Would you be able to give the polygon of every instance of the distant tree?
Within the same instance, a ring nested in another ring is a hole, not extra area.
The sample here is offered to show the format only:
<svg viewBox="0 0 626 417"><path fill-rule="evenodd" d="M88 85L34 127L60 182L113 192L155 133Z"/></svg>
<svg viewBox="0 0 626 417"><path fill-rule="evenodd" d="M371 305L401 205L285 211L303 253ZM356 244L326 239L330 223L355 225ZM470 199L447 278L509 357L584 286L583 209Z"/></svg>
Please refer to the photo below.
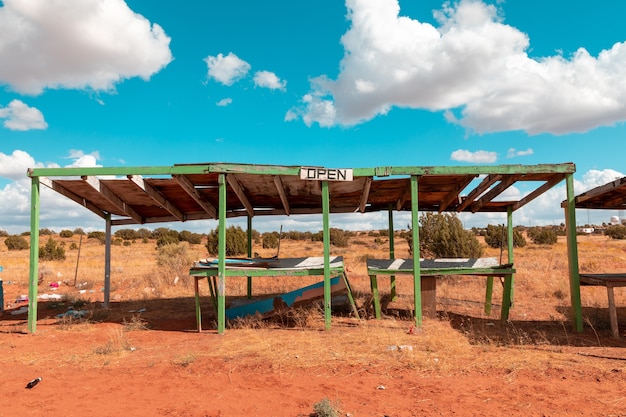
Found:
<svg viewBox="0 0 626 417"><path fill-rule="evenodd" d="M613 239L620 239L618 240L626 239L626 226L624 225L611 225L613 226L608 226L605 230L605 235L608 236Z"/></svg>
<svg viewBox="0 0 626 417"><path fill-rule="evenodd" d="M558 240L557 232L553 228L545 227L541 227L539 228L533 228L533 231L529 230L528 233L530 238L535 244L552 245L556 244Z"/></svg>
<svg viewBox="0 0 626 417"><path fill-rule="evenodd" d="M75 228L73 232L74 234L79 235L84 235L85 233L82 228Z"/></svg>
<svg viewBox="0 0 626 417"><path fill-rule="evenodd" d="M39 230L39 234L40 236L45 235L49 236L54 234L56 233L52 230L47 228L43 228Z"/></svg>
<svg viewBox="0 0 626 417"><path fill-rule="evenodd" d="M489 246L493 248L497 248L504 247L508 245L508 234L504 226L496 225L488 225L485 231L484 235L485 239L485 243ZM526 244L526 240L516 227L513 231L513 247L524 247Z"/></svg>
<svg viewBox="0 0 626 417"><path fill-rule="evenodd" d="M9 236L8 232L4 230L0 230L0 237L7 237Z"/></svg>
<svg viewBox="0 0 626 417"><path fill-rule="evenodd" d="M6 244L8 250L24 250L29 248L29 247L28 243L24 237L16 235L12 235L14 236L10 236L5 239L5 246Z"/></svg>
<svg viewBox="0 0 626 417"><path fill-rule="evenodd" d="M231 226L226 229L226 239L225 243L226 249L226 256L240 256L247 253L247 233L238 226ZM219 232L218 228L216 228L210 232L207 237L207 242L206 246L209 253L214 256L218 254L218 250Z"/></svg>
<svg viewBox="0 0 626 417"><path fill-rule="evenodd" d="M89 240L90 239L95 239L97 240L101 242L99 243L105 244L106 240L106 235L104 232L100 231L91 231L93 232L89 232L87 236Z"/></svg>
<svg viewBox="0 0 626 417"><path fill-rule="evenodd" d="M60 260L65 260L66 258L65 251L63 247L57 244L57 243L51 236L47 241L46 245L39 248L39 259L47 261Z"/></svg>
<svg viewBox="0 0 626 417"><path fill-rule="evenodd" d="M129 240L131 241L139 238L139 235L136 230L130 229L120 229L116 231L115 231L114 235L118 238L122 239L123 240Z"/></svg>
<svg viewBox="0 0 626 417"><path fill-rule="evenodd" d="M191 244L201 244L204 234L194 233L186 230L182 230L178 235L179 241L185 241Z"/></svg>
<svg viewBox="0 0 626 417"><path fill-rule="evenodd" d="M71 230L67 230L66 228L66 230L62 230L59 235L60 235L61 238L71 238L74 234Z"/></svg>
<svg viewBox="0 0 626 417"><path fill-rule="evenodd" d="M456 214L427 212L420 216L420 251L431 254L437 258L471 258L480 257L482 253L482 249L475 235L470 231L464 229L460 220Z"/></svg>
<svg viewBox="0 0 626 417"><path fill-rule="evenodd" d="M279 240L279 233L277 232L269 232L267 233L263 233L262 238L262 247L265 248L277 248Z"/></svg>

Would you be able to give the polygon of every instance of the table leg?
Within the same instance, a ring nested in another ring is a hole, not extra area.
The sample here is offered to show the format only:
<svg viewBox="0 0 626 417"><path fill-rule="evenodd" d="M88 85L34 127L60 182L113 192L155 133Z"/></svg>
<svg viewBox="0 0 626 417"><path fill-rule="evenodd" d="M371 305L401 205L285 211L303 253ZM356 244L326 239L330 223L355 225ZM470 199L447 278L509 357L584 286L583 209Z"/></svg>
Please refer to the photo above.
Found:
<svg viewBox="0 0 626 417"><path fill-rule="evenodd" d="M199 286L198 282L200 278L198 277L194 277L195 302L196 314L197 327L197 331L200 332L202 331L201 320L200 296L199 293Z"/></svg>
<svg viewBox="0 0 626 417"><path fill-rule="evenodd" d="M381 308L379 295L377 283L377 276L375 275L370 275L370 280L371 288L373 299L375 314L375 318L380 320L381 316Z"/></svg>
<svg viewBox="0 0 626 417"><path fill-rule="evenodd" d="M488 276L487 279L485 302L484 311L486 315L490 315L492 306L492 302L493 288L494 277L492 276Z"/></svg>
<svg viewBox="0 0 626 417"><path fill-rule="evenodd" d="M613 286L609 283L607 283L607 290L609 309L610 326L613 338L619 338L619 333L617 317Z"/></svg>

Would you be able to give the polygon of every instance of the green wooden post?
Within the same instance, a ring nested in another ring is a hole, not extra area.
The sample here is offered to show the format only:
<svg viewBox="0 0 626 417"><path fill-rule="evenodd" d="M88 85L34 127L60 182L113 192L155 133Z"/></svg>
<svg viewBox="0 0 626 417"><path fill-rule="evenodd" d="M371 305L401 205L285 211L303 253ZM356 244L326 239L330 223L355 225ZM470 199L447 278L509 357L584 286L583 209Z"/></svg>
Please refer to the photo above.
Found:
<svg viewBox="0 0 626 417"><path fill-rule="evenodd" d="M421 269L420 265L419 234L419 220L418 197L418 176L412 174L410 183L411 185L411 197L412 217L411 221L412 227L413 264L414 296L414 305L415 323L416 327L421 327L422 323L422 311L421 288Z"/></svg>
<svg viewBox="0 0 626 417"><path fill-rule="evenodd" d="M502 300L501 313L501 320L508 320L509 311L513 304L514 288L513 283L514 279L513 274L505 276ZM513 263L514 259L513 252L513 246L514 242L513 235L513 227L512 206L508 206L507 211L507 241L508 263Z"/></svg>
<svg viewBox="0 0 626 417"><path fill-rule="evenodd" d="M110 281L111 259L111 214L106 212L105 219L105 254L104 287L104 302L103 304L105 309L109 309L110 293Z"/></svg>
<svg viewBox="0 0 626 417"><path fill-rule="evenodd" d="M330 277L330 242L329 219L329 211L330 209L328 181L321 181L322 193L323 225L324 267L324 305L325 325L325 329L328 330L331 328L331 300Z"/></svg>
<svg viewBox="0 0 626 417"><path fill-rule="evenodd" d="M578 258L577 237L576 230L575 201L573 179L573 173L566 176L567 203L565 209L565 215L567 236L568 254L568 261L570 284L570 290L571 304L573 311L575 329L579 332L583 332L582 307L580 289L580 282Z"/></svg>
<svg viewBox="0 0 626 417"><path fill-rule="evenodd" d="M32 177L31 184L31 218L30 241L30 258L29 281L29 302L28 317L28 330L31 334L36 332L37 310L38 261L39 253L39 222L40 200L40 183L38 177Z"/></svg>
<svg viewBox="0 0 626 417"><path fill-rule="evenodd" d="M220 173L218 181L219 185L219 211L218 248L218 288L217 286L218 302L217 320L218 324L218 334L223 334L225 330L225 292L226 278L225 269L226 247L226 190L227 184L225 174Z"/></svg>
<svg viewBox="0 0 626 417"><path fill-rule="evenodd" d="M393 211L393 206L389 204L388 211L388 217L389 239L389 251L390 259L395 259L394 236ZM397 297L396 286L396 279L395 275L390 275L390 291L391 301L396 301Z"/></svg>
<svg viewBox="0 0 626 417"><path fill-rule="evenodd" d="M252 218L249 214L247 217L247 254L248 258L252 258ZM247 298L251 299L252 295L252 277L248 276L247 279Z"/></svg>

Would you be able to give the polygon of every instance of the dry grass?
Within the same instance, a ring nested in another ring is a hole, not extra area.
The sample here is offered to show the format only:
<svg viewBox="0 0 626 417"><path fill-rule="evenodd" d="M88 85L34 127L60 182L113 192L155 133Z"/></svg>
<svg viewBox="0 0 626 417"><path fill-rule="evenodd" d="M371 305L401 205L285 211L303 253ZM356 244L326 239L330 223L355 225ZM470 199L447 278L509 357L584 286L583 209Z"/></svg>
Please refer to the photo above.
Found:
<svg viewBox="0 0 626 417"><path fill-rule="evenodd" d="M439 280L437 292L439 320L425 320L421 329L413 329L410 314L412 286L408 277L398 277L399 305L406 305L406 311L389 312L384 320L371 320L371 297L365 261L368 257L387 257L387 246L374 243L375 238L362 233L349 248L332 248L332 255L343 255L359 309L370 318L360 321L343 314L334 315L332 330L324 331L323 310L318 306L288 311L268 321L253 317L230 322L226 338L212 335L211 350L202 345L203 336L185 333L184 341L172 346L150 345L147 335L162 330L187 330L194 329L193 290L181 280L174 286L174 276L164 276L156 265L157 250L154 242L136 242L129 246L114 246L112 256L112 308L106 311L101 308L104 267L104 246L94 240L84 240L76 274L77 252L68 249L72 241L78 242L78 236L66 240L66 261L41 263L44 280L39 289L39 293L52 293L48 283L61 281L59 292L67 295L63 303L40 302L40 317L53 317L71 306L89 310L89 315L82 319L66 318L55 320L42 319L39 327L71 335L77 332L95 340L88 352L71 352L58 360L63 364L78 363L96 366L126 357L135 345L129 339L129 331L144 330L131 336L145 341L140 347L152 363L165 361L182 368L200 367L207 360L237 361L237 366L266 367L276 372L286 372L294 368L309 368L319 372L332 372L334 366L354 366L354 371L387 374L401 368L421 372L449 373L497 368L513 371L526 368L571 366L579 349L621 345L609 337L606 291L602 288L582 287L582 295L586 327L584 334L574 333L570 321L566 244L562 237L556 246L538 246L531 243L515 252L515 304L508 323L499 321L501 286L497 279L494 284L493 311L489 317L483 313L485 278L452 277ZM626 242L611 240L602 236L580 236L580 269L596 272L613 272L626 270ZM8 253L1 238L0 248L6 302L28 290L28 251ZM274 294L292 290L316 282L319 278L286 277L254 279L254 295ZM322 243L283 240L280 252L282 257L322 256ZM227 282L229 298L246 296L246 278L232 278ZM24 333L24 321L3 322L2 333ZM117 323L122 327L98 338L97 323ZM191 245L188 250L192 259L205 258L204 245ZM396 239L396 257L408 257L408 247L403 239ZM499 250L484 246L484 256L500 256ZM625 295L618 289L616 293L617 306L625 306ZM272 256L275 250L254 247L263 256ZM388 280L381 279L380 288L383 293L389 292ZM203 299L205 312L210 310L208 302ZM206 327L214 319L204 320Z"/></svg>

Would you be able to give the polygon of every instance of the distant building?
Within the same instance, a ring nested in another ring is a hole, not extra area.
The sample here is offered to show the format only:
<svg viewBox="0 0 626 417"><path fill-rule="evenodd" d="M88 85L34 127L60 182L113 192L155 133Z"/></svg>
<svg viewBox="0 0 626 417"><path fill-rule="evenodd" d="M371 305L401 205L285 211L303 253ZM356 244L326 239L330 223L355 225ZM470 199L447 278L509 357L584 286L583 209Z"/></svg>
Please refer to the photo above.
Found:
<svg viewBox="0 0 626 417"><path fill-rule="evenodd" d="M611 216L610 220L610 224L613 225L618 225L620 224L620 220L618 216Z"/></svg>

